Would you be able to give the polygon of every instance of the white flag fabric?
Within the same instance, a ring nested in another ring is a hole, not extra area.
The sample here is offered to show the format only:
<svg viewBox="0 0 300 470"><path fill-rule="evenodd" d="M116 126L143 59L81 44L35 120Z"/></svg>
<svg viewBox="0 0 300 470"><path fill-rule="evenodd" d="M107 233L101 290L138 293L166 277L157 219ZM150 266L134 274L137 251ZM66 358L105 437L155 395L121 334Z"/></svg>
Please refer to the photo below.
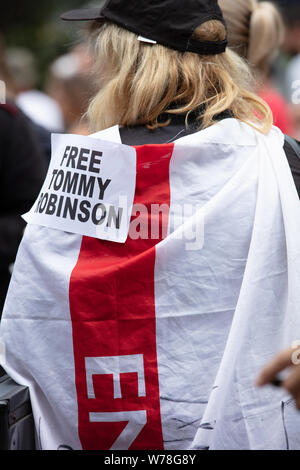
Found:
<svg viewBox="0 0 300 470"><path fill-rule="evenodd" d="M284 150L284 136L276 127L266 136L233 119L227 119L207 129L165 145L136 146L136 187L130 233L126 243L115 243L38 225L28 225L18 255L0 329L1 362L14 380L29 387L35 420L38 448L45 450L62 449L114 450L251 449L300 449L300 415L289 395L283 390L270 387L256 389L255 380L262 367L275 354L300 338L300 204ZM119 164L116 152L114 164Z"/></svg>

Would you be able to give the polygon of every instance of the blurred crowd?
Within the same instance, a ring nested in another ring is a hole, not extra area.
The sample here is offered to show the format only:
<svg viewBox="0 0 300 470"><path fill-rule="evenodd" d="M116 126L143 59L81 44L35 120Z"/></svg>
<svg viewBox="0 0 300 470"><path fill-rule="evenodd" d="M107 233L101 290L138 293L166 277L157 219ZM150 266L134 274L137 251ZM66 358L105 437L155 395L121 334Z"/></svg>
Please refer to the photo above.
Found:
<svg viewBox="0 0 300 470"><path fill-rule="evenodd" d="M88 44L83 41L74 45L63 55L56 58L49 66L43 82L43 87L39 86L41 79L38 59L30 50L23 48L22 44L12 47L5 47L5 37L0 35L0 79L1 83L0 110L0 318L6 296L17 251L26 225L21 216L30 210L39 193L49 165L51 156L51 133L72 133L85 135L89 133L85 116L86 109L93 94L92 67Z"/></svg>
<svg viewBox="0 0 300 470"><path fill-rule="evenodd" d="M287 105L291 115L293 128L291 130L290 134L299 140L300 138L300 2L297 0L278 0L277 3L281 11L284 23L284 31L282 44L274 60L271 65L270 74L274 87L278 89Z"/></svg>
<svg viewBox="0 0 300 470"><path fill-rule="evenodd" d="M51 155L51 133L71 133L87 135L89 131L85 115L89 101L95 92L96 84L92 77L93 61L88 44L83 40L70 48L64 55L58 57L48 65L45 77L41 80L39 64L39 58L20 44L10 47L5 46L5 37L0 36L0 80L6 84L6 103L0 107L0 169L1 186L0 219L0 283L3 287L0 293L0 313L3 304L12 266L25 225L21 220L20 215L30 209L40 189ZM279 0L275 2L280 10L281 16L268 15L264 18L257 17L257 25L253 22L253 35L245 39L246 47L242 50L238 48L242 39L234 29L237 22L234 18L240 13L237 1L220 0L230 31L230 46L250 63L256 76L257 92L270 106L273 112L275 124L286 134L300 140L300 0ZM17 141L14 132L19 132ZM9 144L9 137L14 143Z"/></svg>
<svg viewBox="0 0 300 470"><path fill-rule="evenodd" d="M0 79L6 83L7 101L13 103L36 125L48 133L59 132L86 134L88 131L84 116L89 101L93 94L93 86L91 78L91 69L92 63L88 45L83 42L75 45L64 55L57 58L54 62L50 64L42 88L37 86L40 82L38 60L30 50L19 47L5 48L3 37L0 46Z"/></svg>

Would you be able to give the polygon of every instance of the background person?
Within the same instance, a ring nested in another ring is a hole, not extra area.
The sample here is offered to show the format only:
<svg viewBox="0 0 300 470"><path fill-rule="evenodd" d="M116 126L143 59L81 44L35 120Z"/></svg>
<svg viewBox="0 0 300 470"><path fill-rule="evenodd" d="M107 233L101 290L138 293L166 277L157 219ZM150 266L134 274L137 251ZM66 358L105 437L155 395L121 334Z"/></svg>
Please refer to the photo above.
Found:
<svg viewBox="0 0 300 470"><path fill-rule="evenodd" d="M14 113L23 114L22 120L23 119L27 120L27 125L31 128L32 132L35 136L36 144L39 148L40 159L42 160L41 165L48 165L51 157L51 132L33 120L26 114L23 113L17 103L17 97L20 90L19 89L15 81L15 77L7 62L7 56L4 38L0 36L0 78L5 84L5 90L6 94L4 102L9 104ZM30 101L34 108L34 102ZM31 73L28 72L31 78ZM25 71L22 72L26 75ZM26 78L24 78L25 82Z"/></svg>
<svg viewBox="0 0 300 470"><path fill-rule="evenodd" d="M295 124L295 134L296 138L300 139L300 6L298 0L286 0L279 3L286 25L286 34L283 52L287 55L288 59L285 70L283 84L283 89L290 105L292 114Z"/></svg>
<svg viewBox="0 0 300 470"><path fill-rule="evenodd" d="M0 106L0 318L11 276L12 268L26 225L21 216L31 209L40 191L46 173L46 165L32 129L27 120L15 106L9 104Z"/></svg>
<svg viewBox="0 0 300 470"><path fill-rule="evenodd" d="M271 71L271 67L272 63L284 42L285 36L285 30L283 21L280 12L274 4L270 2L261 2L257 0L220 0L219 3L222 9L228 28L228 34L229 46L242 57L247 60L255 75L257 80L257 92L268 104L273 112L274 120L274 124L280 128L284 134L294 135L294 125L290 109L285 99L274 86L272 82Z"/></svg>
<svg viewBox="0 0 300 470"><path fill-rule="evenodd" d="M0 318L11 278L12 268L23 233L26 225L21 216L31 208L37 197L43 182L46 173L47 163L46 155L36 132L36 127L22 113L14 103L16 90L13 78L6 64L4 43L3 38L0 42L0 79L4 81L6 86L6 103L0 105Z"/></svg>
<svg viewBox="0 0 300 470"><path fill-rule="evenodd" d="M63 115L64 125L66 132L75 134L88 135L89 133L88 125L85 116L89 103L94 93L94 85L92 77L92 64L88 46L83 42L70 50L70 52L56 59L50 68L46 83L46 90L49 96L53 98L59 105Z"/></svg>
<svg viewBox="0 0 300 470"><path fill-rule="evenodd" d="M14 82L15 90L15 98L17 106L37 125L44 128L50 132L63 132L64 126L62 112L57 102L41 90L37 89L38 73L35 57L28 49L20 48L9 48L6 53L6 63Z"/></svg>

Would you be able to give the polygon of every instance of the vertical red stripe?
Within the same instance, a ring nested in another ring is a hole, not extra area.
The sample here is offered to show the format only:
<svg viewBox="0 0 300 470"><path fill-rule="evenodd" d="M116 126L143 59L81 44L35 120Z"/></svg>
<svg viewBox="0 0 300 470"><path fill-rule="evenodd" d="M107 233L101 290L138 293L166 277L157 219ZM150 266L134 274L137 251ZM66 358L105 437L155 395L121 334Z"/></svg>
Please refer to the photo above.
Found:
<svg viewBox="0 0 300 470"><path fill-rule="evenodd" d="M84 450L109 450L126 427L127 422L112 423L102 422L90 422L90 413L111 413L146 410L147 416L147 423L131 445L130 450L144 450L163 449L156 343L155 294L154 276L155 268L155 245L161 241L163 236L161 231L159 240L143 239L133 240L129 238L126 244L121 245L84 237L78 262L72 274L70 285L70 305L73 334L76 380L79 420L79 435ZM135 203L147 206L149 224L152 204L165 204L170 207L169 167L174 145L170 145L137 147L137 181ZM143 355L145 374L146 396L138 397L138 378L136 373L121 374L121 398L114 398L113 375L94 375L93 380L95 398L88 398L85 358L97 357L101 358Z"/></svg>

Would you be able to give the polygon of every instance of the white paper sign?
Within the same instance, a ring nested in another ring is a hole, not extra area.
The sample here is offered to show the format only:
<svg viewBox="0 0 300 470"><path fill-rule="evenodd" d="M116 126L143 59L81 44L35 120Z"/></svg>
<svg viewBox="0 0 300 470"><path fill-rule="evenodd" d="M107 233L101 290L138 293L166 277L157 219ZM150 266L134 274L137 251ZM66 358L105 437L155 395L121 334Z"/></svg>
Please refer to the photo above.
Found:
<svg viewBox="0 0 300 470"><path fill-rule="evenodd" d="M52 157L48 173L39 197L30 212L23 217L27 223L40 225L77 234L120 243L125 243L128 236L136 185L136 152L134 148L128 146L91 137L72 135L52 134Z"/></svg>
<svg viewBox="0 0 300 470"><path fill-rule="evenodd" d="M100 131L90 135L89 137L96 138L102 140L119 143L122 143L119 128L119 126L117 125L101 131Z"/></svg>

